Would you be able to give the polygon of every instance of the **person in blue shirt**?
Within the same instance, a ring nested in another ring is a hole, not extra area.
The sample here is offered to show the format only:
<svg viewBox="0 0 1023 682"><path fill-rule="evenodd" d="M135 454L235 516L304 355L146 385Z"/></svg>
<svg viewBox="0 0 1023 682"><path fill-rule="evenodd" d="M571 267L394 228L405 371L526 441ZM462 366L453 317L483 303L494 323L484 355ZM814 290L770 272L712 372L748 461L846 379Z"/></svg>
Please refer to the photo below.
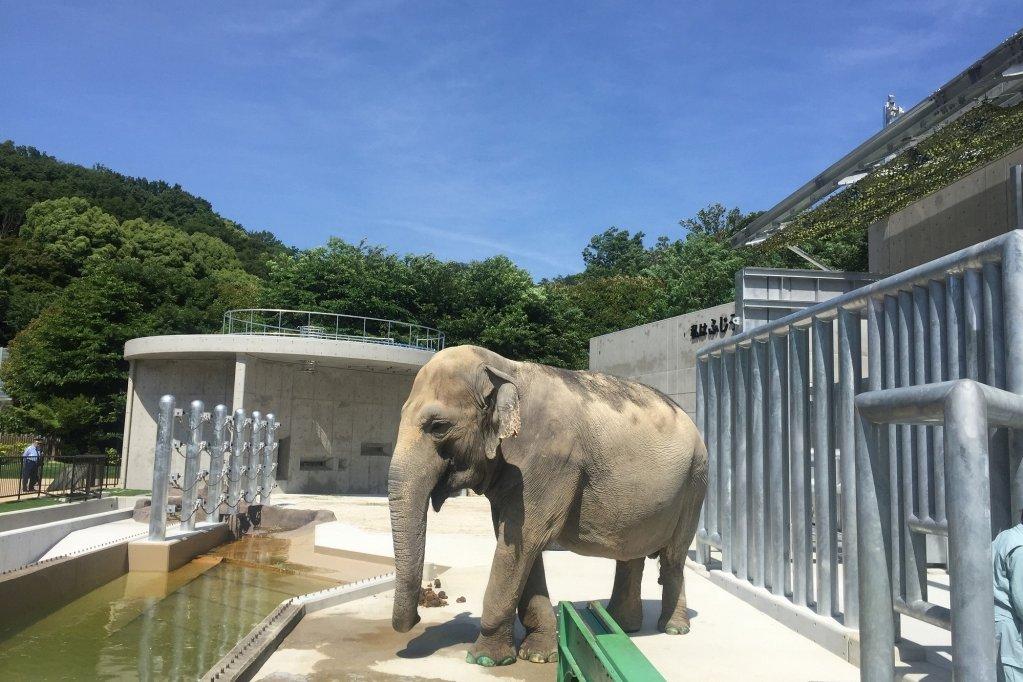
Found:
<svg viewBox="0 0 1023 682"><path fill-rule="evenodd" d="M42 437L37 436L32 443L24 451L22 455L23 462L21 486L23 492L32 491L36 490L42 480L40 474L43 452L43 442Z"/></svg>
<svg viewBox="0 0 1023 682"><path fill-rule="evenodd" d="M998 681L1023 682L1023 637L1021 633L1023 622L1023 515L1021 515L1021 523L998 534L992 544L994 584L994 614L997 655L996 666Z"/></svg>

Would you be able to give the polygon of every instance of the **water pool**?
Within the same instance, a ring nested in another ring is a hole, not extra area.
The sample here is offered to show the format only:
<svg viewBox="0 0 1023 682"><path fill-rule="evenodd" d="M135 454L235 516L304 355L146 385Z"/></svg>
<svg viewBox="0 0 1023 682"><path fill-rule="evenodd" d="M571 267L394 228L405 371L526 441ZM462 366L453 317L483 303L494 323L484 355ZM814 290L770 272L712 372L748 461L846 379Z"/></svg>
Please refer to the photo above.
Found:
<svg viewBox="0 0 1023 682"><path fill-rule="evenodd" d="M213 557L202 557L169 574L133 573L118 578L34 622L30 614L4 614L0 622L0 675L5 680L196 680L233 647L235 643L285 599L339 584L322 578L230 563Z"/></svg>

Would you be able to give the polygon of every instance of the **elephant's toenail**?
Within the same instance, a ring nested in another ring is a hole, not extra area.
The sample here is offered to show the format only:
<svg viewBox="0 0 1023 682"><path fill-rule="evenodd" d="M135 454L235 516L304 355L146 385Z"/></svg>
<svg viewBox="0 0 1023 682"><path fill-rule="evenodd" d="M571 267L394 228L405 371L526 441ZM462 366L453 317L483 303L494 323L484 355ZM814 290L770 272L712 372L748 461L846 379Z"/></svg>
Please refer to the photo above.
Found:
<svg viewBox="0 0 1023 682"><path fill-rule="evenodd" d="M496 664L502 666L513 664L515 661L515 656L508 656Z"/></svg>
<svg viewBox="0 0 1023 682"><path fill-rule="evenodd" d="M555 651L550 654L547 659L548 662L557 662L559 656L557 651Z"/></svg>
<svg viewBox="0 0 1023 682"><path fill-rule="evenodd" d="M494 660L489 657L485 656L479 656L476 661L477 664L486 667L494 667L495 663Z"/></svg>
<svg viewBox="0 0 1023 682"><path fill-rule="evenodd" d="M546 663L546 658L543 654L539 653L534 653L529 656L529 661L536 663Z"/></svg>
<svg viewBox="0 0 1023 682"><path fill-rule="evenodd" d="M681 634L679 628L672 626L667 626L665 629L665 633L671 635L676 635Z"/></svg>

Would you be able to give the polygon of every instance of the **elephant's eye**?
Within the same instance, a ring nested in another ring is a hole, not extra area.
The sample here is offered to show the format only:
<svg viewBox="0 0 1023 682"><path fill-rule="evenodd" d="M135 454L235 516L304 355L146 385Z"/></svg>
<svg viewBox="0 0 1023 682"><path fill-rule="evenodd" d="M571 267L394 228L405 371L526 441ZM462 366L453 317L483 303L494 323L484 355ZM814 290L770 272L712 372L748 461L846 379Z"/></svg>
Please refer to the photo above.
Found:
<svg viewBox="0 0 1023 682"><path fill-rule="evenodd" d="M447 435L451 428L451 423L443 420L432 420L425 425L425 430L432 436L436 438L441 438Z"/></svg>

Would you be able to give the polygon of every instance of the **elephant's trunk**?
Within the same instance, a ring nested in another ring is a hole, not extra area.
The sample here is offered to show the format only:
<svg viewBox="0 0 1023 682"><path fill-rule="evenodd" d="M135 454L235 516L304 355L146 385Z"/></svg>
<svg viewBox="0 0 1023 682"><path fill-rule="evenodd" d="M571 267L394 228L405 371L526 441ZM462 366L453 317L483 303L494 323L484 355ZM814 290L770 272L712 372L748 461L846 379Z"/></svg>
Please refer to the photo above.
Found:
<svg viewBox="0 0 1023 682"><path fill-rule="evenodd" d="M392 618L392 625L397 632L406 632L419 622L418 605L424 566L426 522L430 494L439 479L442 469L439 457L433 456L438 461L432 466L408 457L406 453L395 453L390 469L388 487L396 579Z"/></svg>

